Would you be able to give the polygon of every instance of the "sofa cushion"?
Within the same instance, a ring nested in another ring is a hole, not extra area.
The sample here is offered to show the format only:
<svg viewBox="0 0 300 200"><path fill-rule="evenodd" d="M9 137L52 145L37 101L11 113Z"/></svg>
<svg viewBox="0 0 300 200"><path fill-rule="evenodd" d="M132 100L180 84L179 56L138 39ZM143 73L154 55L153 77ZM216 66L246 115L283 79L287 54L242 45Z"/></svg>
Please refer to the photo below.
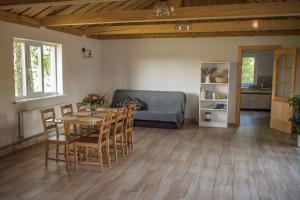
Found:
<svg viewBox="0 0 300 200"><path fill-rule="evenodd" d="M115 107L119 107L118 108L120 107L124 107L128 105L132 100L132 98L128 96L124 96L124 97L118 100L118 102L116 102Z"/></svg>
<svg viewBox="0 0 300 200"><path fill-rule="evenodd" d="M152 111L136 111L135 115L135 119L138 120L154 121L171 122L177 123L180 118L180 113L178 112L170 112Z"/></svg>

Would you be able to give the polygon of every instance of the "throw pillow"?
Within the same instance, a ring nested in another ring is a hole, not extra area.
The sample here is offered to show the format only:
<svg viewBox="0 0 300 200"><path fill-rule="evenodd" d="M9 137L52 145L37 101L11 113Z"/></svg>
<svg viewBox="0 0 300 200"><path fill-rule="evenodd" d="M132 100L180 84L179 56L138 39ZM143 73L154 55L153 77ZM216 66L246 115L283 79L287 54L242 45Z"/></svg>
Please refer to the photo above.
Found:
<svg viewBox="0 0 300 200"><path fill-rule="evenodd" d="M136 105L136 110L147 110L147 104L140 99L136 97L133 99L133 100Z"/></svg>
<svg viewBox="0 0 300 200"><path fill-rule="evenodd" d="M130 102L132 102L133 99L131 97L127 96L124 97L117 102L116 105L118 107L123 107L127 106Z"/></svg>

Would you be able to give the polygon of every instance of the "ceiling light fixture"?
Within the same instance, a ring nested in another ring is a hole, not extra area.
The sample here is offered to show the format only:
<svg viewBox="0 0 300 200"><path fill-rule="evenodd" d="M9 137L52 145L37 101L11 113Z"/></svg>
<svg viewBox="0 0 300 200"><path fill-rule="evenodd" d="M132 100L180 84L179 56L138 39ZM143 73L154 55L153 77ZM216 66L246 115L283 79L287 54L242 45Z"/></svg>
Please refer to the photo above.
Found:
<svg viewBox="0 0 300 200"><path fill-rule="evenodd" d="M185 22L180 22L182 23L178 23L175 25L175 29L179 31L188 31L192 30L192 24Z"/></svg>
<svg viewBox="0 0 300 200"><path fill-rule="evenodd" d="M256 29L259 27L259 22L257 20L253 20L255 21L252 21L252 26L255 30Z"/></svg>
<svg viewBox="0 0 300 200"><path fill-rule="evenodd" d="M165 0L161 0L157 2L153 7L153 15L158 17L165 16L170 16L175 15L175 11L173 6L172 6Z"/></svg>

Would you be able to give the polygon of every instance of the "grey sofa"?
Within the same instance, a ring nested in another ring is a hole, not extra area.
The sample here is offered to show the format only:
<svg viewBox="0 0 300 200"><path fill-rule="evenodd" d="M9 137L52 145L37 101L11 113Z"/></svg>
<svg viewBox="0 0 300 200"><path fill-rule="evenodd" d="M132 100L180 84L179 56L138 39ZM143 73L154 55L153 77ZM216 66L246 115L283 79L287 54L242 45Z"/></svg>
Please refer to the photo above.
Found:
<svg viewBox="0 0 300 200"><path fill-rule="evenodd" d="M111 107L116 107L119 101L126 96L128 96L132 98L136 97L144 101L147 105L147 110L136 111L135 116L135 126L151 127L162 128L180 128L184 121L184 116L186 101L186 95L182 92L175 92L155 91L133 90L116 90L113 97L112 103Z"/></svg>

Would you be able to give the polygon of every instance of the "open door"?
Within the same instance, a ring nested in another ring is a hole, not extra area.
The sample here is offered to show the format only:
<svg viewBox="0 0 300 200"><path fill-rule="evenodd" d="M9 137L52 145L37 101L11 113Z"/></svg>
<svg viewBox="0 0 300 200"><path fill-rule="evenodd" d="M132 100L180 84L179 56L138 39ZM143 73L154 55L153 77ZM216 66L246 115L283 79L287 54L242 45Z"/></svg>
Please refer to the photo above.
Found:
<svg viewBox="0 0 300 200"><path fill-rule="evenodd" d="M296 48L286 48L282 49L276 49L274 55L273 79L272 100L271 110L270 127L277 130L287 133L291 133L291 126L289 122L289 118L292 117L292 110L288 104L288 100L290 96L294 95L295 90L296 72Z"/></svg>

